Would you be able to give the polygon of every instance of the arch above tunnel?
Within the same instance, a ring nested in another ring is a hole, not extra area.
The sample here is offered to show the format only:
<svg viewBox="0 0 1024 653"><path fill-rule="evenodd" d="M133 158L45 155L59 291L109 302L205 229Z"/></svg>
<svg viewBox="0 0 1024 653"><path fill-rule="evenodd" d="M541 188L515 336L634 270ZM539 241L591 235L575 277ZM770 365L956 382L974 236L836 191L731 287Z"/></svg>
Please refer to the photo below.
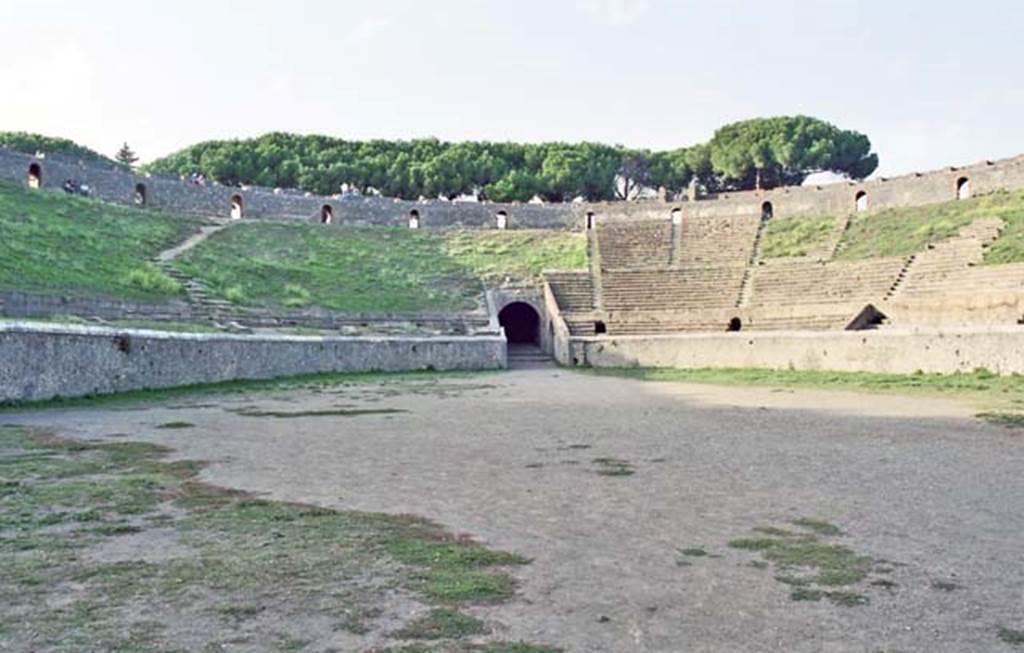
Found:
<svg viewBox="0 0 1024 653"><path fill-rule="evenodd" d="M540 314L529 302L515 301L504 306L498 313L498 320L500 325L505 331L506 338L509 344L519 344L540 345Z"/></svg>

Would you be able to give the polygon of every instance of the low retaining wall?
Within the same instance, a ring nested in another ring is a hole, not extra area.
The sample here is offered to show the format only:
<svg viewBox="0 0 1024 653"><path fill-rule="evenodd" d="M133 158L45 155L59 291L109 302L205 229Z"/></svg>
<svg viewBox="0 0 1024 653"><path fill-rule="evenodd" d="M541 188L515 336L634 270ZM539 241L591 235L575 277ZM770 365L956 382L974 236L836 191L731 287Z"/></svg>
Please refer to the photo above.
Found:
<svg viewBox="0 0 1024 653"><path fill-rule="evenodd" d="M187 322L197 318L192 309L187 303L177 300L161 304L130 301L97 297L51 295L40 293L10 291L0 293L0 315L15 318L48 318L62 316L71 316L94 317L107 320L122 319L139 319Z"/></svg>
<svg viewBox="0 0 1024 653"><path fill-rule="evenodd" d="M87 327L14 324L0 327L0 401L25 401L170 387L242 379L261 379L309 373L340 372L501 369L507 365L505 338L498 336L466 337L352 337L252 336L221 334L190 334Z"/></svg>
<svg viewBox="0 0 1024 653"><path fill-rule="evenodd" d="M981 329L910 331L750 332L653 336L636 336L571 338L576 364L600 367L737 368L854 371L889 373L912 373L919 371L934 373L968 372L981 367L999 374L1024 373L1024 327Z"/></svg>

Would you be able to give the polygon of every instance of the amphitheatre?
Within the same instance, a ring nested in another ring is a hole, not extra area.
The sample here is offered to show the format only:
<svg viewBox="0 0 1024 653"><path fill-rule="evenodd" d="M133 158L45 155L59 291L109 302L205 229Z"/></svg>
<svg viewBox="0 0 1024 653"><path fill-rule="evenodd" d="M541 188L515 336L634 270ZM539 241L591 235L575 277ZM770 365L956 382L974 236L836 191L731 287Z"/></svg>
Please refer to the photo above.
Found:
<svg viewBox="0 0 1024 653"><path fill-rule="evenodd" d="M529 653L560 651L1011 651L1024 642L1024 512L1024 155L903 175L756 190L690 190L653 199L564 203L409 200L191 180L181 175L134 170L61 152L0 149L0 434L1 650L470 651ZM63 193L67 179L90 189L90 198Z"/></svg>

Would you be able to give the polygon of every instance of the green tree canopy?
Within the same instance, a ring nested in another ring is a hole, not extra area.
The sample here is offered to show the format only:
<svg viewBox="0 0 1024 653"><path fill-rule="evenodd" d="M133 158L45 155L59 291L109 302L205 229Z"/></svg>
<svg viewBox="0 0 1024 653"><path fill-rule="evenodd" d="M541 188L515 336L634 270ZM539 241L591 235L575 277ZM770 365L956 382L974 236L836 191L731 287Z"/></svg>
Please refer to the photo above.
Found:
<svg viewBox="0 0 1024 653"><path fill-rule="evenodd" d="M139 159L135 152L130 148L126 141L115 155L115 160L125 166L130 167L134 165Z"/></svg>
<svg viewBox="0 0 1024 653"><path fill-rule="evenodd" d="M592 202L628 198L639 188L663 186L671 192L683 191L695 177L707 190L742 189L801 183L807 175L824 169L861 179L878 167L867 136L857 132L841 130L826 122L805 116L753 119L721 127L709 143L671 150L652 152L596 143L544 143L536 144L477 142L449 143L435 139L351 141L324 136L272 133L251 139L200 142L147 165L148 170L183 175L198 172L226 184L253 184L271 187L294 187L324 195L338 193L343 183L365 192L372 188L386 195L408 199L443 196L450 198L474 192L494 201L525 201L537 195L548 201L561 202L581 197Z"/></svg>
<svg viewBox="0 0 1024 653"><path fill-rule="evenodd" d="M878 158L871 150L870 142L866 136L857 132L839 129L827 122L804 115L753 119L730 124L718 129L709 144L711 167L726 186L742 189L772 187L782 185L799 185L812 172L829 171L859 179L864 178L877 168Z"/></svg>

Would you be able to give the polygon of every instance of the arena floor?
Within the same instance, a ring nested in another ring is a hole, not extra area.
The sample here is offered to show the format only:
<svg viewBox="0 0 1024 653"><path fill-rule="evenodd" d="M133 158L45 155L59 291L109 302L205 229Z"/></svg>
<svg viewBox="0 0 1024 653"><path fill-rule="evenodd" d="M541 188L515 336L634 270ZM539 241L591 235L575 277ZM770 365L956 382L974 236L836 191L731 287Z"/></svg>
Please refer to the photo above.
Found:
<svg viewBox="0 0 1024 653"><path fill-rule="evenodd" d="M143 409L83 408L4 415L5 422L48 426L67 436L89 439L119 434L172 446L178 457L213 461L202 476L211 482L283 500L365 511L418 514L500 549L515 551L534 560L514 572L520 585L512 602L469 609L505 639L545 643L569 651L1012 651L999 629L1024 627L1024 434L973 419L969 407L944 401L812 391L780 391L642 382L545 368L447 378L439 384L349 385L317 391L284 391L167 402ZM778 533L770 527L846 547L869 562L870 572L852 584L823 587L794 601L794 572L754 549L729 546L730 541ZM332 409L355 410L350 416L285 416L289 413ZM156 429L170 420L187 420L194 429ZM358 638L359 646L380 646L379 632ZM305 650L329 650L328 640L317 640ZM841 535L814 524L837 525ZM792 522L810 518L810 529Z"/></svg>

